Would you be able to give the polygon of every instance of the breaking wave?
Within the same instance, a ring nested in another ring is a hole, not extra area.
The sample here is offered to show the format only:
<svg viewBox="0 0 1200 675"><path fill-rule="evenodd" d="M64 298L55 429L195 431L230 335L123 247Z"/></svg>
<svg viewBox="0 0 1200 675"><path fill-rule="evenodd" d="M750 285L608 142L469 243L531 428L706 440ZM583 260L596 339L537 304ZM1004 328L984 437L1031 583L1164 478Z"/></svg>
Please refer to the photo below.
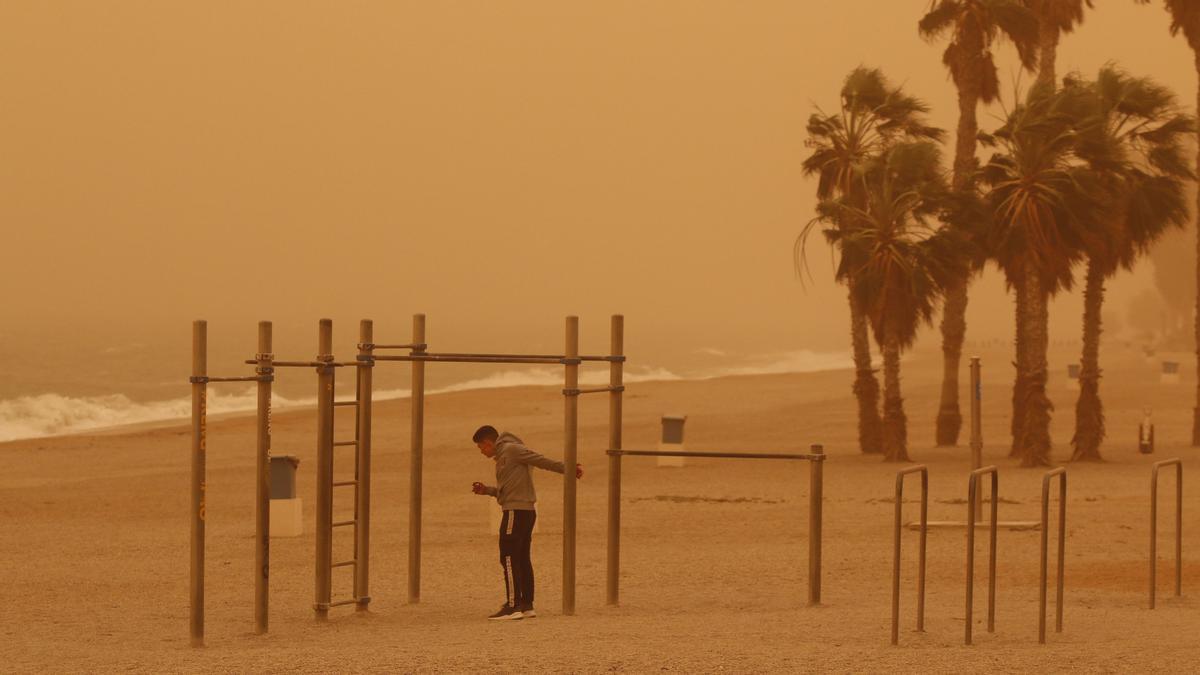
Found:
<svg viewBox="0 0 1200 675"><path fill-rule="evenodd" d="M86 397L74 397L51 393L19 397L0 401L0 442L70 434L128 425L186 419L191 415L191 396L162 401L137 402L122 394ZM803 350L763 358L741 365L715 369L685 377L663 368L629 368L624 376L625 382L674 381L689 379L708 379L727 376L811 372L851 367L849 355L820 353ZM533 368L522 370L505 371L431 390L430 394L524 386L553 386L562 384L562 371L558 368ZM207 412L213 415L254 411L256 404L256 394L252 387L239 392L208 389ZM277 410L315 406L316 397L290 398L275 394L271 405ZM600 386L608 383L607 368L581 371L580 384L587 386ZM406 389L386 389L373 392L376 400L407 398L411 393Z"/></svg>

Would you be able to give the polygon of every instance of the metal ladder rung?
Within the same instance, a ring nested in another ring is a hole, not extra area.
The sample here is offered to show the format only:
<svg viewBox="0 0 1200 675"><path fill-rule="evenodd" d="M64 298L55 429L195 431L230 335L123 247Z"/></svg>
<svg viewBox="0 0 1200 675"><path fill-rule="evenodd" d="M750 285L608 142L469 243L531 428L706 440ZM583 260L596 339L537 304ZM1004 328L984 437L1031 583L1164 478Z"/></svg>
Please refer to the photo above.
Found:
<svg viewBox="0 0 1200 675"><path fill-rule="evenodd" d="M356 525L358 520L349 520L345 521L336 522L332 523L331 527L340 527L352 525Z"/></svg>
<svg viewBox="0 0 1200 675"><path fill-rule="evenodd" d="M332 404L336 407L347 406L356 406L360 403L356 400L353 401L336 401Z"/></svg>
<svg viewBox="0 0 1200 675"><path fill-rule="evenodd" d="M333 444L334 447L351 446L357 445L358 441L356 440L352 440L348 441L335 441Z"/></svg>
<svg viewBox="0 0 1200 675"><path fill-rule="evenodd" d="M348 560L350 561L345 561L332 564L331 567L335 568L349 566L355 566L358 562L355 560Z"/></svg>
<svg viewBox="0 0 1200 675"><path fill-rule="evenodd" d="M347 600L343 600L329 603L329 607L334 607L347 605L351 604L355 604L359 601L356 599L351 599Z"/></svg>
<svg viewBox="0 0 1200 675"><path fill-rule="evenodd" d="M347 480L345 481L340 481L332 483L333 487L349 486L357 485L357 480Z"/></svg>

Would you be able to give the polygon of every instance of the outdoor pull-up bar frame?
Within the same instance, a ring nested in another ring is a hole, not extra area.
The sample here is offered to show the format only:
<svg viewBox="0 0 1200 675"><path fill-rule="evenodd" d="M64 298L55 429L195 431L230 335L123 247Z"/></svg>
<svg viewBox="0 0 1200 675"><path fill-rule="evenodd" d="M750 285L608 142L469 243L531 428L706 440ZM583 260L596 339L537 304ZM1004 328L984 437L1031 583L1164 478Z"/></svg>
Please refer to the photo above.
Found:
<svg viewBox="0 0 1200 675"><path fill-rule="evenodd" d="M660 450L620 450L619 436L615 440L610 437L610 445L617 445L606 452L610 456L608 502L609 514L608 531L607 584L607 604L616 606L619 602L619 572L621 469L621 457L626 456L709 458L724 459L752 459L806 461L810 462L808 606L820 606L821 590L821 563L823 484L823 464L826 458L822 445L817 444L811 445L811 452L806 454L672 451ZM618 377L614 375L610 387L619 387ZM620 416L619 406L615 415Z"/></svg>
<svg viewBox="0 0 1200 675"><path fill-rule="evenodd" d="M564 350L562 354L522 354L454 352L440 353L428 351L425 315L416 313L413 318L412 342L400 345L375 344L364 338L359 346L358 361L373 363L379 361L408 362L412 363L411 442L408 566L408 603L417 604L420 598L422 484L424 432L425 363L460 363L558 365L564 366L564 419L563 562L563 613L571 616L575 611L575 596L577 496L574 467L578 462L578 395L608 392L610 405L609 426L609 444L618 448L621 436L624 356L623 351L624 320L620 314L611 317L611 355L579 355L579 319L574 316L566 316ZM610 367L610 385L606 387L579 388L578 371L582 362L607 362ZM376 354L377 349L408 349L410 354Z"/></svg>

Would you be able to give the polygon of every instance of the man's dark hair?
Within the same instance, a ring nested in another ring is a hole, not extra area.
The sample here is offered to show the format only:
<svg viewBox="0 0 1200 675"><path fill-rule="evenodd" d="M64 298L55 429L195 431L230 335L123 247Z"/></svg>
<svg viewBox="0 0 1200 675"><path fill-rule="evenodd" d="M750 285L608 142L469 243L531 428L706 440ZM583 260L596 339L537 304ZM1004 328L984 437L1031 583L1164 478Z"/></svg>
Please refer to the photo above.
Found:
<svg viewBox="0 0 1200 675"><path fill-rule="evenodd" d="M493 427L489 425L483 425L474 434L472 438L473 442L479 443L485 440L496 441L499 435L497 430Z"/></svg>

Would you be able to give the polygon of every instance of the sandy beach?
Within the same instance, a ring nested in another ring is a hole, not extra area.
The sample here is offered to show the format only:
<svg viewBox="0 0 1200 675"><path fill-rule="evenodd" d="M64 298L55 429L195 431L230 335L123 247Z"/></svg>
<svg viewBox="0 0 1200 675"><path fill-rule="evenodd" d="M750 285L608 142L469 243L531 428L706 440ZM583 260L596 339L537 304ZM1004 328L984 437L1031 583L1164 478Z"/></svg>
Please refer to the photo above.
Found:
<svg viewBox="0 0 1200 675"><path fill-rule="evenodd" d="M625 459L621 606L604 606L606 405L602 399L583 400L580 455L587 472L579 488L578 615L561 616L561 479L539 473L539 531L534 540L538 619L497 624L483 620L503 599L486 499L469 494L471 481L491 479L491 465L469 443L470 432L483 421L514 432L551 457L561 454L561 397L553 386L437 394L427 400L423 587L420 605L405 602L408 477L408 405L406 400L379 402L375 411L371 611L336 608L325 625L312 620L314 411L281 412L274 419L273 454L300 455L299 490L305 501L305 536L271 540L271 634L253 635L253 418L240 417L210 421L208 490L207 647L188 647L188 514L189 430L181 425L0 444L0 632L0 662L6 672L248 672L514 672L991 671L1166 672L1191 670L1200 654L1195 534L1200 501L1185 493L1184 597L1172 598L1170 480L1161 509L1159 609L1146 609L1150 462L1179 455L1192 467L1198 451L1186 446L1193 383L1158 385L1156 369L1132 351L1113 347L1106 354L1104 390L1110 434L1104 465L1069 465L1065 630L1037 645L1039 531L1000 531L996 633L986 633L986 536L979 536L974 647L963 647L965 536L960 528L930 533L926 633L914 629L916 534L905 538L901 646L889 646L894 466L857 452L849 371L636 384L626 393L626 447L654 448L663 413L686 413L691 450L802 451L814 442L826 447L823 607L806 608L808 466L742 461L692 461L683 469L655 468L653 459ZM930 468L930 519L963 520L968 451L932 448L932 421L940 369L936 353L911 356L904 369L912 457ZM985 458L1000 465L1001 520L1037 520L1042 470L1019 469L1006 457L1010 368L985 371ZM1068 456L1074 401L1063 374L1051 380L1057 458ZM1144 404L1154 406L1160 445L1154 456L1137 456L1132 443ZM349 592L349 571L335 571L335 596ZM1007 363L1004 350L983 353L987 364ZM1071 358L1065 347L1052 363Z"/></svg>

